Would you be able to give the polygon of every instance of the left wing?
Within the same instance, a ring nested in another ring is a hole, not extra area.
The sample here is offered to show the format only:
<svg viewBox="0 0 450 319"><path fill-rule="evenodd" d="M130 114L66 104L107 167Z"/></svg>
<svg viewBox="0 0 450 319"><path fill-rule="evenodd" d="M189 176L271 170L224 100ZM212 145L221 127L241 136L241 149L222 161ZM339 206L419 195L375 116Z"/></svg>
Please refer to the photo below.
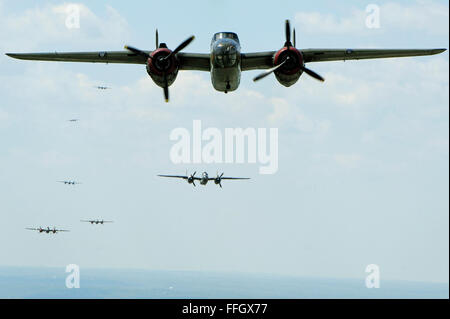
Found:
<svg viewBox="0 0 450 319"><path fill-rule="evenodd" d="M174 175L158 175L156 176L162 177L166 177L177 178L188 179L188 176Z"/></svg>
<svg viewBox="0 0 450 319"><path fill-rule="evenodd" d="M306 49L301 51L305 59L305 63L312 62L348 60L370 59L385 58L408 57L434 55L446 51L446 49Z"/></svg>
<svg viewBox="0 0 450 319"><path fill-rule="evenodd" d="M419 56L434 55L446 51L446 49L306 49L302 50L299 50L303 55L305 63L327 61L340 61L366 59L389 58ZM268 51L266 52L244 53L241 54L241 65L242 71L273 68L273 57L277 51Z"/></svg>
<svg viewBox="0 0 450 319"><path fill-rule="evenodd" d="M35 53L7 53L5 54L13 58L25 60L46 61L75 62L106 63L140 64L146 64L147 60L146 56L139 55L129 51L99 51L95 52L67 52ZM181 52L176 55L180 62L180 70L187 70L210 71L210 54L190 53L183 53ZM153 51L142 51L150 55Z"/></svg>
<svg viewBox="0 0 450 319"><path fill-rule="evenodd" d="M251 178L247 178L233 177L220 177L221 180L248 180ZM212 178L214 177L209 177L208 180L214 180L218 177Z"/></svg>
<svg viewBox="0 0 450 319"><path fill-rule="evenodd" d="M96 52L68 52L36 53L7 53L5 54L13 58L25 60L50 61L73 62L109 63L117 63L140 64L146 64L146 58L128 51L98 51ZM150 50L145 52L150 53Z"/></svg>
<svg viewBox="0 0 450 319"><path fill-rule="evenodd" d="M273 67L273 58L276 52L277 51L266 51L268 52L245 53L241 53L241 67L242 71L254 70L263 69L267 69Z"/></svg>

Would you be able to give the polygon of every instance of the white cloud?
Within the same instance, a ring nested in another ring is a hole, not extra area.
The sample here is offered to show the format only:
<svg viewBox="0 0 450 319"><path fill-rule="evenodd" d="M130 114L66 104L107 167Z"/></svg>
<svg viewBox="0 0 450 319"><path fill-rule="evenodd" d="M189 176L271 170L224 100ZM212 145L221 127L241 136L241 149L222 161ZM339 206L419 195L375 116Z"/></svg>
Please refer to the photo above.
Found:
<svg viewBox="0 0 450 319"><path fill-rule="evenodd" d="M350 153L352 154L334 154L333 159L340 165L347 168L357 168L362 159L361 155L354 153Z"/></svg>
<svg viewBox="0 0 450 319"><path fill-rule="evenodd" d="M373 31L382 32L389 32L393 30L406 30L411 32L418 31L425 32L431 34L443 35L448 34L449 20L448 5L444 5L433 1L416 1L415 3L406 5L392 2L380 5L380 29L370 29L366 27L366 20L367 14L365 10L365 4L354 8L345 16L338 16L333 13L328 14L317 12L297 12L295 15L295 23L299 28L303 32L314 34L338 34L367 35L373 33Z"/></svg>
<svg viewBox="0 0 450 319"><path fill-rule="evenodd" d="M37 7L15 14L10 14L0 11L0 41L3 45L8 44L8 53L12 47L15 51L31 50L36 48L58 44L58 48L69 47L75 43L82 45L87 48L111 46L122 47L124 43L122 41L128 37L129 27L125 19L112 7L106 5L105 16L101 17L93 13L88 7L83 4L75 3L65 3L63 4L54 6L48 5L41 7ZM80 29L70 29L66 27L67 9L71 5L77 5L80 9Z"/></svg>

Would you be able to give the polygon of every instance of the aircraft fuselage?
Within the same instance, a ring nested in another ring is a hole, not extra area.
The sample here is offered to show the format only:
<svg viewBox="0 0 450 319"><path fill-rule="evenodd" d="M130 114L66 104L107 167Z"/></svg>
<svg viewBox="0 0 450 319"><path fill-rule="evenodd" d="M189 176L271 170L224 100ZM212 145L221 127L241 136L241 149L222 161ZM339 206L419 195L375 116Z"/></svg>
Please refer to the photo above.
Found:
<svg viewBox="0 0 450 319"><path fill-rule="evenodd" d="M237 34L230 32L219 32L214 35L211 44L211 56L210 60L211 66L211 80L214 88L218 91L225 92L233 91L238 88L240 83L241 69L240 43Z"/></svg>
<svg viewBox="0 0 450 319"><path fill-rule="evenodd" d="M207 173L205 172L203 172L201 177L200 184L202 185L206 185L208 182L209 178Z"/></svg>

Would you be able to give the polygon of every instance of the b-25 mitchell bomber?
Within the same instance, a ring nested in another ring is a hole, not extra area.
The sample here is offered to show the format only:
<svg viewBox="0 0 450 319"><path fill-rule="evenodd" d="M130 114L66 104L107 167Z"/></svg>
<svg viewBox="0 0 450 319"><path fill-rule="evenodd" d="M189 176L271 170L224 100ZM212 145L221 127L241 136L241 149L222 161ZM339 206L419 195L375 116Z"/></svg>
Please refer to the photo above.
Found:
<svg viewBox="0 0 450 319"><path fill-rule="evenodd" d="M200 185L205 185L210 181L214 181L215 184L220 186L222 188L221 180L247 180L251 178L231 177L223 177L224 173L220 175L217 173L216 177L209 177L207 173L208 172L203 172L200 178L195 176L196 172L192 173L194 174L187 175L189 174L183 175L159 175L157 176L164 177L178 178L186 180L189 184L193 184L194 188L196 186L195 181L200 181Z"/></svg>
<svg viewBox="0 0 450 319"><path fill-rule="evenodd" d="M289 20L285 21L285 42L282 48L277 51L242 53L239 39L237 34L232 32L216 32L211 40L210 53L186 53L180 52L194 40L194 36L189 37L173 50L169 49L165 43L159 43L158 30L156 30L156 47L154 51L141 50L131 46L125 46L126 51L70 52L60 53L56 52L46 53L7 53L8 56L19 59L29 60L79 62L109 63L142 64L146 66L147 73L157 85L163 88L165 101L169 101L169 86L173 84L177 76L179 70L193 70L210 72L212 85L217 90L225 93L236 90L240 83L241 71L258 70L267 69L263 73L255 77L253 81L257 81L272 73L273 73L280 84L287 87L291 86L297 82L301 75L305 73L318 80L324 81L323 77L305 66L309 63L327 61L406 57L432 55L444 52L447 49L353 49L349 48L341 49L296 49L295 30L291 41L291 29Z"/></svg>
<svg viewBox="0 0 450 319"><path fill-rule="evenodd" d="M47 233L47 234L51 233L56 234L58 232L69 232L69 230L60 229L56 229L54 226L53 229L50 229L50 227L44 228L40 227L38 228L25 228L28 230L38 231L40 233Z"/></svg>
<svg viewBox="0 0 450 319"><path fill-rule="evenodd" d="M79 182L67 180L63 180L65 181L57 181L57 182L63 183L67 185L71 185L82 184Z"/></svg>
<svg viewBox="0 0 450 319"><path fill-rule="evenodd" d="M98 224L111 223L114 221L100 220L96 219L94 220L79 220L82 222L88 222L92 224Z"/></svg>

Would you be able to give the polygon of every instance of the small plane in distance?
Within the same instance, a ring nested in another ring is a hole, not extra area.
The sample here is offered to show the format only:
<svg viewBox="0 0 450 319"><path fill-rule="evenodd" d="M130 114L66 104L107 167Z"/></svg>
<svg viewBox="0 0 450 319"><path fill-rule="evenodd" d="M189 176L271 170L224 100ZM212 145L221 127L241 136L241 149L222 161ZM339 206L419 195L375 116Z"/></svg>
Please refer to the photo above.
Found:
<svg viewBox="0 0 450 319"><path fill-rule="evenodd" d="M71 122L76 122L80 120L78 119L71 119L67 121Z"/></svg>
<svg viewBox="0 0 450 319"><path fill-rule="evenodd" d="M405 57L433 55L446 51L446 49L355 49L351 48L333 49L296 49L295 28L294 30L291 43L291 29L289 20L285 20L285 42L281 48L273 51L242 53L239 39L237 34L233 32L219 32L214 34L211 43L209 53L188 53L180 52L192 42L195 37L191 36L177 46L174 50L170 50L166 44L159 42L158 30L156 30L156 45L155 50L143 50L130 46L125 46L123 51L71 52L29 53L6 53L9 57L26 60L77 62L108 63L137 64L145 65L148 74L156 84L163 89L165 101L169 102L169 87L175 82L179 70L192 70L210 72L213 89L226 93L236 90L240 86L241 71L260 70L268 70L253 78L257 81L273 73L280 84L288 88L296 83L303 73L323 82L324 78L305 66L313 62Z"/></svg>
<svg viewBox="0 0 450 319"><path fill-rule="evenodd" d="M56 181L58 182L70 185L81 184L80 182L73 181L67 180L63 180L65 181Z"/></svg>
<svg viewBox="0 0 450 319"><path fill-rule="evenodd" d="M82 222L88 222L92 224L98 224L111 223L114 221L100 220L79 220Z"/></svg>
<svg viewBox="0 0 450 319"><path fill-rule="evenodd" d="M58 232L69 232L69 230L60 229L56 229L54 226L53 229L50 229L50 227L44 228L40 227L38 228L25 228L28 230L38 231L40 233L47 233L47 234L51 233L56 234Z"/></svg>
<svg viewBox="0 0 450 319"><path fill-rule="evenodd" d="M193 184L194 188L196 186L195 181L200 181L200 185L205 185L210 181L214 181L215 184L220 186L222 188L221 180L247 180L251 178L231 177L223 177L224 173L220 175L217 173L216 177L209 177L207 173L208 172L203 172L201 176L202 177L195 177L196 172L192 173L194 174L188 175L186 172L186 175L157 175L160 177L167 177L185 179L189 184Z"/></svg>
<svg viewBox="0 0 450 319"><path fill-rule="evenodd" d="M93 86L96 88L100 90L103 90L110 89L110 87L104 86Z"/></svg>

